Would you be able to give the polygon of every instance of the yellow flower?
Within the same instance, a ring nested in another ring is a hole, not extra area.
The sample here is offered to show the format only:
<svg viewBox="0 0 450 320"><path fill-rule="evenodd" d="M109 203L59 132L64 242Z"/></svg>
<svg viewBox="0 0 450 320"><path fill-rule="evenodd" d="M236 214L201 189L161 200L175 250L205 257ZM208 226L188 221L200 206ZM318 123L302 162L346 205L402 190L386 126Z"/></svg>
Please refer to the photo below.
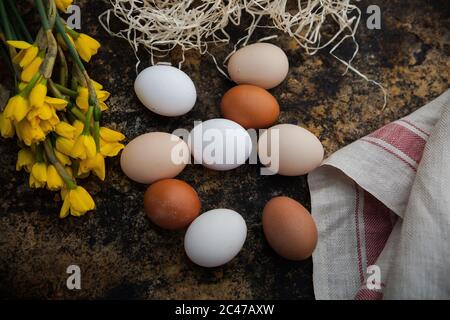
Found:
<svg viewBox="0 0 450 320"><path fill-rule="evenodd" d="M39 56L36 56L31 63L28 64L23 70L21 74L21 80L25 82L30 82L33 77L39 70L40 66L43 62L43 58Z"/></svg>
<svg viewBox="0 0 450 320"><path fill-rule="evenodd" d="M29 182L30 187L33 188L40 188L44 187L47 181L47 167L46 163L42 162L36 162L32 167Z"/></svg>
<svg viewBox="0 0 450 320"><path fill-rule="evenodd" d="M74 132L74 136L77 137L81 134L84 128L84 123L79 120L75 120L72 124L75 130Z"/></svg>
<svg viewBox="0 0 450 320"><path fill-rule="evenodd" d="M56 5L58 9L64 13L67 13L67 8L72 4L73 0L55 0Z"/></svg>
<svg viewBox="0 0 450 320"><path fill-rule="evenodd" d="M25 41L13 40L8 40L7 43L11 46L18 49L27 49L31 47L33 45Z"/></svg>
<svg viewBox="0 0 450 320"><path fill-rule="evenodd" d="M26 67L37 55L39 51L39 47L35 44L31 44L24 41L7 41L8 44L18 49L21 49L20 53L15 56L14 56L13 60L12 60L14 64L18 64L22 68Z"/></svg>
<svg viewBox="0 0 450 320"><path fill-rule="evenodd" d="M122 144L118 142L109 142L102 139L100 139L100 152L103 156L108 157L113 157L117 155L125 146Z"/></svg>
<svg viewBox="0 0 450 320"><path fill-rule="evenodd" d="M45 79L41 81L36 85L35 85L31 91L29 98L31 107L32 106L39 107L42 107L44 103L45 98L47 94L47 88L46 81Z"/></svg>
<svg viewBox="0 0 450 320"><path fill-rule="evenodd" d="M49 165L47 168L47 188L53 191L59 190L64 186L64 182L63 180L57 171L56 167L53 165Z"/></svg>
<svg viewBox="0 0 450 320"><path fill-rule="evenodd" d="M91 158L95 156L96 154L96 147L94 139L90 134L81 134L76 140L72 150L71 155L74 158L78 158L83 160L87 158Z"/></svg>
<svg viewBox="0 0 450 320"><path fill-rule="evenodd" d="M96 176L101 180L103 181L105 178L105 160L103 156L99 153L98 153L92 158L87 158L84 160L80 161L79 172L78 170L78 175L80 175L93 171Z"/></svg>
<svg viewBox="0 0 450 320"><path fill-rule="evenodd" d="M94 201L88 192L81 186L77 186L76 188L68 190L62 189L61 193L64 200L63 205L60 212L60 218L64 218L68 216L70 210L70 214L74 216L79 216L83 215L88 211L95 209L95 205Z"/></svg>
<svg viewBox="0 0 450 320"><path fill-rule="evenodd" d="M71 165L72 162L71 162L70 158L66 155L62 153L57 150L54 150L55 155L57 159L63 166L67 166Z"/></svg>
<svg viewBox="0 0 450 320"><path fill-rule="evenodd" d="M5 138L9 138L13 137L15 132L12 120L8 119L4 116L4 113L0 113L0 132L2 137Z"/></svg>
<svg viewBox="0 0 450 320"><path fill-rule="evenodd" d="M68 156L72 155L71 154L71 152L74 146L74 140L65 138L63 137L57 137L56 142L56 149L60 152Z"/></svg>
<svg viewBox="0 0 450 320"><path fill-rule="evenodd" d="M122 133L105 127L101 127L99 131L100 135L100 137L104 140L108 142L116 142L121 141L125 139L125 137Z"/></svg>
<svg viewBox="0 0 450 320"><path fill-rule="evenodd" d="M14 119L18 122L25 118L28 112L30 107L28 102L23 96L19 95L16 95L9 99L4 111L4 116L9 119Z"/></svg>
<svg viewBox="0 0 450 320"><path fill-rule="evenodd" d="M45 102L56 110L59 111L61 111L65 109L68 103L69 102L63 99L51 97L46 96L44 100Z"/></svg>
<svg viewBox="0 0 450 320"><path fill-rule="evenodd" d="M65 122L60 122L56 125L55 129L56 133L60 136L70 139L72 139L74 138L75 128L71 125Z"/></svg>
<svg viewBox="0 0 450 320"><path fill-rule="evenodd" d="M42 120L49 120L53 115L52 109L48 104L44 103L41 107L36 107L34 108L28 113L27 118L30 122L33 122L32 119L36 118L36 117Z"/></svg>
<svg viewBox="0 0 450 320"><path fill-rule="evenodd" d="M23 149L19 150L16 165L16 170L19 171L23 169L27 172L30 173L35 162L33 152L28 148L25 149Z"/></svg>
<svg viewBox="0 0 450 320"><path fill-rule="evenodd" d="M96 90L101 90L103 89L103 85L94 80L91 79L91 82L95 89Z"/></svg>
<svg viewBox="0 0 450 320"><path fill-rule="evenodd" d="M101 45L98 41L87 35L82 33L78 35L78 36L75 40L75 47L78 52L80 56L84 61L89 62L92 56L96 54Z"/></svg>
<svg viewBox="0 0 450 320"><path fill-rule="evenodd" d="M23 120L17 124L16 131L19 138L21 140L28 146L32 144L37 142L42 141L45 139L45 134L41 127L39 126L32 126L30 122L26 120Z"/></svg>
<svg viewBox="0 0 450 320"><path fill-rule="evenodd" d="M78 95L76 99L76 103L79 108L83 110L87 110L89 106L88 98L89 96L88 88L86 87L79 87L78 90ZM107 105L103 102L105 101L109 98L110 94L108 91L102 90L97 90L96 88L96 94L100 109L103 111L107 109Z"/></svg>

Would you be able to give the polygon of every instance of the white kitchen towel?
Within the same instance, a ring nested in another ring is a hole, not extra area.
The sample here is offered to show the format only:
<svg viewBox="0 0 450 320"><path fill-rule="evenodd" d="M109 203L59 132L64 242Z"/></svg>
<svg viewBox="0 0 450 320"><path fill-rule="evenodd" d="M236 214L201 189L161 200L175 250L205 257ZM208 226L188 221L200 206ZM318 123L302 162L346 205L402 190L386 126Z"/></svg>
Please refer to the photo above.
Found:
<svg viewBox="0 0 450 320"><path fill-rule="evenodd" d="M313 273L315 295L317 299L450 299L450 89L444 94L408 116L385 126L334 153L317 169L308 175L311 194L312 214L319 230L319 243L313 255L314 268Z"/></svg>

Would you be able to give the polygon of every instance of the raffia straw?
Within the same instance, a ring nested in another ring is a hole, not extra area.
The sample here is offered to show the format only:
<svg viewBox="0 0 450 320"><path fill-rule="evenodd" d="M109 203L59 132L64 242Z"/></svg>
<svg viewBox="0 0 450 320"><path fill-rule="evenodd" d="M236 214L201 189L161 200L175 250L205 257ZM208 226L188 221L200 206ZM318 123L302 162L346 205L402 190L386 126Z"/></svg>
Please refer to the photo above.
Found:
<svg viewBox="0 0 450 320"><path fill-rule="evenodd" d="M246 34L238 40L223 62L222 67L224 67L229 57L241 46L247 45L256 28L273 28L288 34L310 55L316 54L319 50L330 47L329 53L346 67L345 74L349 69L367 81L376 85L383 91L384 99L383 110L387 103L387 92L381 84L363 74L351 65L359 49L355 36L361 17L361 10L349 0L298 0L293 10L289 9L287 0L190 0L184 1L162 0L110 0L112 8L99 15L99 21L109 34L127 40L133 49L137 59L136 72L140 62L137 52L141 46L150 54L152 64L155 64L154 58L162 59L177 47L181 49L182 56L179 66L180 68L185 59L185 52L194 49L203 55L207 54L211 56L217 68L224 76L228 77L218 63L217 59L210 51L211 46L230 43L230 37L225 29L229 24L240 25L244 12L251 16L251 23L245 30ZM355 44L355 49L351 58L347 61L335 55L335 51L346 39L351 39ZM330 37L323 36L323 25L331 22L335 23L337 31ZM111 13L125 25L123 29L116 31L111 30ZM264 37L265 41L277 36Z"/></svg>

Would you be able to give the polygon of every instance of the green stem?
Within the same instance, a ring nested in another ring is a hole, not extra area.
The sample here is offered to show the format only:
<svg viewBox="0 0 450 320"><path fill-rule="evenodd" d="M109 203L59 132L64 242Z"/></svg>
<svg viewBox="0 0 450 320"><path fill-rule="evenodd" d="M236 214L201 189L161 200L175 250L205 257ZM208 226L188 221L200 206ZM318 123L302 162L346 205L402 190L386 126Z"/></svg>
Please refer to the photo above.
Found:
<svg viewBox="0 0 450 320"><path fill-rule="evenodd" d="M13 33L11 26L4 4L4 0L0 0L0 19L2 23L4 32L5 34L6 40L14 40Z"/></svg>
<svg viewBox="0 0 450 320"><path fill-rule="evenodd" d="M43 25L44 30L50 30L50 27L46 11L44 6L42 2L42 0L35 0L35 3L38 10L41 21L42 27Z"/></svg>
<svg viewBox="0 0 450 320"><path fill-rule="evenodd" d="M90 134L90 126L94 109L95 108L91 105L90 105L86 114L86 116L84 124L84 128L82 134L86 135Z"/></svg>
<svg viewBox="0 0 450 320"><path fill-rule="evenodd" d="M57 14L55 24L58 32L62 37L74 61L78 66L82 72L86 70L77 52L72 43L69 39L65 31L63 23L61 18ZM35 0L38 1L40 0Z"/></svg>
<svg viewBox="0 0 450 320"><path fill-rule="evenodd" d="M64 53L61 47L58 44L57 50L58 48L58 54L60 66L60 84L65 87L67 87L68 81L68 68L67 61L65 57Z"/></svg>
<svg viewBox="0 0 450 320"><path fill-rule="evenodd" d="M99 134L100 126L100 122L98 121L94 121L93 129L93 133L95 144L96 142L96 148L97 152L100 152L100 138Z"/></svg>
<svg viewBox="0 0 450 320"><path fill-rule="evenodd" d="M77 92L63 86L59 84L55 83L53 83L56 88L62 93L72 98L77 98L78 94Z"/></svg>
<svg viewBox="0 0 450 320"><path fill-rule="evenodd" d="M64 167L57 159L54 153L53 147L50 140L46 139L43 144L44 144L44 147L46 155L50 163L54 165L57 171L69 189L75 189L77 185L75 181L69 176Z"/></svg>
<svg viewBox="0 0 450 320"><path fill-rule="evenodd" d="M24 37L25 39L28 43L32 43L34 41L33 40L30 33L25 24L15 4L15 1L11 0L7 0L7 2L18 24L18 27L21 33Z"/></svg>
<svg viewBox="0 0 450 320"><path fill-rule="evenodd" d="M36 156L36 162L44 162L43 150L42 145L43 144L39 143L37 145L36 143L35 154L36 152L35 158Z"/></svg>
<svg viewBox="0 0 450 320"><path fill-rule="evenodd" d="M73 103L69 102L69 109L68 109L76 118L84 123L86 122L86 118L82 112L81 111L81 110L76 107Z"/></svg>

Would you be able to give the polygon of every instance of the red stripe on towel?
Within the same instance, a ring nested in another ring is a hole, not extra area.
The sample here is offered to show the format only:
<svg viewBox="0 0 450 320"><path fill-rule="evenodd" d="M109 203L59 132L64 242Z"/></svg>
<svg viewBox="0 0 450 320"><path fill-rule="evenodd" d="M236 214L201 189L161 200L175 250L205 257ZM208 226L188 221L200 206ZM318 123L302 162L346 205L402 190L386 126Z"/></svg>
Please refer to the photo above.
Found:
<svg viewBox="0 0 450 320"><path fill-rule="evenodd" d="M422 129L410 121L405 119L400 119L399 121L406 123L414 128L420 132L427 136L431 136L429 135L431 134L426 131Z"/></svg>
<svg viewBox="0 0 450 320"><path fill-rule="evenodd" d="M380 291L373 290L367 289L360 289L356 295L355 298L355 300L381 300L383 297L383 293Z"/></svg>
<svg viewBox="0 0 450 320"><path fill-rule="evenodd" d="M414 171L416 171L416 168L398 154L388 149L382 145L374 141L365 139L366 138L363 138L360 140L374 145L380 147L380 148L396 157L404 163Z"/></svg>
<svg viewBox="0 0 450 320"><path fill-rule="evenodd" d="M391 123L377 130L368 136L370 137L377 138L382 140L407 155L416 162L419 163L421 159L422 155L426 142L423 138L414 132L403 126L396 123Z"/></svg>
<svg viewBox="0 0 450 320"><path fill-rule="evenodd" d="M376 261L381 253L392 231L393 227L391 216L392 212L376 198L368 192L364 192L364 205L363 212L366 253L367 266L373 265Z"/></svg>
<svg viewBox="0 0 450 320"><path fill-rule="evenodd" d="M355 209L354 213L355 217L355 227L356 237L357 247L358 265L359 275L361 284L363 283L364 279L363 269L362 264L361 241L360 236L360 223L359 219L360 203L360 193L359 186L358 186L355 181L354 185L355 187Z"/></svg>

